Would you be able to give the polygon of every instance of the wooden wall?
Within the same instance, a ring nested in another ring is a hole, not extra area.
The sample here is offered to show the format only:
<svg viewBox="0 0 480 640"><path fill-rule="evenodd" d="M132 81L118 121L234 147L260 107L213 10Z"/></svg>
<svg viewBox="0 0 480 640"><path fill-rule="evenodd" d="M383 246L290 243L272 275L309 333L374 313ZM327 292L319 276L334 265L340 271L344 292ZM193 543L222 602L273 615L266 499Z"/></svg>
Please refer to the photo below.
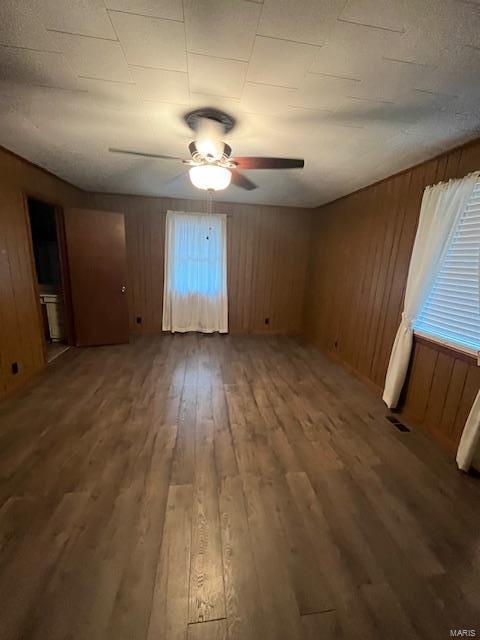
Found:
<svg viewBox="0 0 480 640"><path fill-rule="evenodd" d="M28 217L24 207L24 195L31 195L60 206L99 208L124 212L126 219L128 266L128 287L131 331L138 333L152 333L161 331L162 312L165 216L167 209L193 211L203 210L204 202L198 201L90 194L76 188L9 152L0 148L0 397L21 384L44 366L42 331L37 305L33 264L32 266ZM228 275L231 330L235 332L298 334L302 326L302 309L308 254L311 211L291 208L225 204L217 204L216 210L228 213ZM14 376L10 366L16 361L19 365L19 373ZM142 319L141 325L136 323L137 316Z"/></svg>
<svg viewBox="0 0 480 640"><path fill-rule="evenodd" d="M0 148L0 397L23 382L44 366L42 334L36 298L33 266L31 261L29 229L27 215L24 206L24 195L33 195L52 203L68 206L74 205L79 206L83 204L84 193L78 189L8 152ZM19 366L18 374L12 375L11 364L16 361Z"/></svg>
<svg viewBox="0 0 480 640"><path fill-rule="evenodd" d="M381 389L395 332L399 321L408 266L424 187L437 181L461 176L480 167L480 140L446 154L316 210L216 203L216 210L229 214L228 224L230 323L232 332L299 334L302 330L302 303L305 299L304 332L309 340L331 353L375 387ZM0 149L0 397L43 367L41 328L36 305L27 218L23 203L24 193L64 206L87 207L121 211L126 214L129 281L130 324L133 332L150 333L161 331L165 216L167 209L200 211L203 202L195 201L86 193ZM473 360L423 341L416 341L402 408L405 419L428 430L445 448L453 452L480 382L480 369ZM19 362L19 374L11 374L11 362ZM307 273L309 248L311 258Z"/></svg>
<svg viewBox="0 0 480 640"><path fill-rule="evenodd" d="M311 261L309 268L305 314L305 334L307 338L339 359L380 391L382 389L391 349L400 318L408 267L416 231L422 195L425 186L450 178L461 177L472 171L480 169L480 139L320 208L314 212ZM480 385L480 368L473 359L418 339L415 344L410 373L406 386L401 411L406 420L426 430L448 451L455 450L467 416Z"/></svg>
<svg viewBox="0 0 480 640"><path fill-rule="evenodd" d="M279 207L215 203L215 211L228 214L228 266L229 324L231 332L254 333L299 334L301 330L305 281L309 246L310 210ZM89 207L124 212L126 219L126 229L129 279L128 287L131 331L138 333L152 333L161 331L162 319L165 220L167 210L190 211L203 211L206 204L202 201L115 195L93 194L89 198ZM137 324L136 317L142 318L142 324ZM270 324L264 324L267 317Z"/></svg>

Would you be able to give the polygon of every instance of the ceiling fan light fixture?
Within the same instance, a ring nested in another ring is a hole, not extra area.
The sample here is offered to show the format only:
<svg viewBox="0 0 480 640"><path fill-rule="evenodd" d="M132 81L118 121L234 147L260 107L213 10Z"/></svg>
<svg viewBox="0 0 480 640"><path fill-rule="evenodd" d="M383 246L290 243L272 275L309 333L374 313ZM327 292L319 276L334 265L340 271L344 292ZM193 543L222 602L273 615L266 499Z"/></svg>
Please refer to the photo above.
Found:
<svg viewBox="0 0 480 640"><path fill-rule="evenodd" d="M192 183L197 189L218 191L226 189L229 185L231 181L231 172L229 169L213 164L204 164L191 167L189 171L189 176Z"/></svg>

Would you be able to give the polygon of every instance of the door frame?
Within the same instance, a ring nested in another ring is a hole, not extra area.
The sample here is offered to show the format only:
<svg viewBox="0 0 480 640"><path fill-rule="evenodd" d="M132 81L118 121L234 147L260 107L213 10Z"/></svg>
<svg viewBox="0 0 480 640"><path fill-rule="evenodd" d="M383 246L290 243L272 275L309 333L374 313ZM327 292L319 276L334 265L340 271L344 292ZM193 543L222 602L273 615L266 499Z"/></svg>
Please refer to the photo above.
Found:
<svg viewBox="0 0 480 640"><path fill-rule="evenodd" d="M28 199L35 199L53 208L55 217L62 294L65 312L66 343L70 346L75 346L75 339L71 297L70 278L65 234L64 215L63 206L52 201L42 195L23 190L22 195L25 225L27 230L30 259L30 266L34 292L36 300L37 317L42 338L42 342L44 363L48 365L47 356L47 347L43 327L43 317L35 261L32 230L30 221Z"/></svg>

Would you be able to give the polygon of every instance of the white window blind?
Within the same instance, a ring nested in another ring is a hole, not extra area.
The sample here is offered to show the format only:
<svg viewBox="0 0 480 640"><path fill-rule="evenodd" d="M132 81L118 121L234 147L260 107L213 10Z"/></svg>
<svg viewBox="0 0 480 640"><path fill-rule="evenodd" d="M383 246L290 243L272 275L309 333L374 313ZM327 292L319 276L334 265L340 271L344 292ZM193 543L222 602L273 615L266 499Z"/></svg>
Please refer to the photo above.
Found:
<svg viewBox="0 0 480 640"><path fill-rule="evenodd" d="M432 288L414 324L414 331L453 346L457 346L469 352L476 353L480 352L480 180L475 186L472 196L457 225L442 265L437 274Z"/></svg>

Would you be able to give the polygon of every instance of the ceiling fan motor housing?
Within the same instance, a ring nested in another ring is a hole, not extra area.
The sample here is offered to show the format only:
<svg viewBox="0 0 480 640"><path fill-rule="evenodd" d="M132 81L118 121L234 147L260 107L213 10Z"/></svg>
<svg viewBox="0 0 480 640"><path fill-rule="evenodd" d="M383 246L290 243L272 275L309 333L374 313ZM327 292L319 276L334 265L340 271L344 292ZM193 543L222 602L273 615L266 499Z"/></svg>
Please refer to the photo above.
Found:
<svg viewBox="0 0 480 640"><path fill-rule="evenodd" d="M196 141L191 141L188 147L192 157L192 160L196 163L213 163L228 166L228 167L236 165L229 160L232 151L231 147L227 144L223 142L220 144L223 144L223 148L221 157L216 156L202 153L197 147Z"/></svg>

